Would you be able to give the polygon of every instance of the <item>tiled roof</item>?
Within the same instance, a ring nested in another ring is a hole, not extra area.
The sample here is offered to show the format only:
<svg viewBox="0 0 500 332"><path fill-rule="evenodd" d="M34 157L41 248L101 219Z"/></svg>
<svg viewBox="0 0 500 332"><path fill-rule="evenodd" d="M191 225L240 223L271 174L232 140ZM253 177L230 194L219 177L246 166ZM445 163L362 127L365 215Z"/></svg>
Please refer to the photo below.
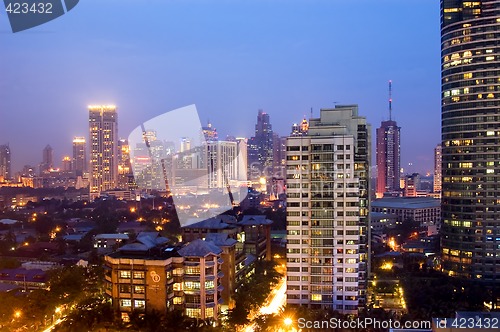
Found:
<svg viewBox="0 0 500 332"><path fill-rule="evenodd" d="M184 228L192 228L211 229L224 229L232 227L231 225L225 222L221 218L217 217L213 217L208 219L193 223L183 227Z"/></svg>
<svg viewBox="0 0 500 332"><path fill-rule="evenodd" d="M271 220L267 219L265 215L245 215L241 221L238 223L241 225L249 226L250 225L269 225L273 223Z"/></svg>
<svg viewBox="0 0 500 332"><path fill-rule="evenodd" d="M219 255L222 251L220 248L211 242L207 241L204 241L200 239L196 239L186 245L181 249L177 252L182 256L187 257L204 257L210 254Z"/></svg>
<svg viewBox="0 0 500 332"><path fill-rule="evenodd" d="M393 198L383 198L372 201L371 206L381 208L385 207L389 208L408 209L418 209L425 208L440 207L440 200L430 197L395 197Z"/></svg>
<svg viewBox="0 0 500 332"><path fill-rule="evenodd" d="M125 240L129 239L129 236L126 234L122 234L117 233L113 234L99 234L95 236L95 239L120 239Z"/></svg>
<svg viewBox="0 0 500 332"><path fill-rule="evenodd" d="M205 237L205 241L209 241L213 243L217 246L231 246L237 243L238 241L232 238L228 238L228 234L224 233L207 233Z"/></svg>

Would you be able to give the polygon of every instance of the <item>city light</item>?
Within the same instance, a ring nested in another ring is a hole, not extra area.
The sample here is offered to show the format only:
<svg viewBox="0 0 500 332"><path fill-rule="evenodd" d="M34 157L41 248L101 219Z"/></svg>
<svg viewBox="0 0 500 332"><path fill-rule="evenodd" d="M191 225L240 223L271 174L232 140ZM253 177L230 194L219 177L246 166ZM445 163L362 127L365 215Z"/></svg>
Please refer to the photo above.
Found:
<svg viewBox="0 0 500 332"><path fill-rule="evenodd" d="M291 318L288 317L284 319L284 323L287 327L288 326L292 325L293 321Z"/></svg>
<svg viewBox="0 0 500 332"><path fill-rule="evenodd" d="M20 318L22 314L23 313L19 310L16 310L14 313L14 317L16 318Z"/></svg>

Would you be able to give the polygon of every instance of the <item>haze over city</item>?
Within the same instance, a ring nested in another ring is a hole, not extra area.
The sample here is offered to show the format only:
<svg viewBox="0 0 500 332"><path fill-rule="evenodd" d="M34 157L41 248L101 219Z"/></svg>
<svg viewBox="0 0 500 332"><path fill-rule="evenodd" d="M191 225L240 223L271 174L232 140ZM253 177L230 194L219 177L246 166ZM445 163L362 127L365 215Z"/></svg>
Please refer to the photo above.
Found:
<svg viewBox="0 0 500 332"><path fill-rule="evenodd" d="M341 104L359 104L360 112L367 117L373 131L388 115L388 81L393 80L393 115L401 127L402 167L409 171L428 172L433 168L433 149L440 140L439 51L439 3L430 0L338 1L168 1L112 1L81 1L77 9L50 23L18 34L11 34L6 17L0 15L0 43L3 49L0 64L0 107L2 115L0 126L0 144L10 143L14 171L26 164L35 165L40 162L42 149L49 143L54 149L56 163L71 151L71 141L74 136L88 136L87 105L112 103L118 106L120 137L126 137L138 124L167 111L195 103L203 125L209 119L221 135L252 137L257 110L261 109L270 114L274 131L284 136L289 134L292 123L309 116L312 107L314 117L319 116L319 109ZM413 168L407 169L408 162L413 162Z"/></svg>

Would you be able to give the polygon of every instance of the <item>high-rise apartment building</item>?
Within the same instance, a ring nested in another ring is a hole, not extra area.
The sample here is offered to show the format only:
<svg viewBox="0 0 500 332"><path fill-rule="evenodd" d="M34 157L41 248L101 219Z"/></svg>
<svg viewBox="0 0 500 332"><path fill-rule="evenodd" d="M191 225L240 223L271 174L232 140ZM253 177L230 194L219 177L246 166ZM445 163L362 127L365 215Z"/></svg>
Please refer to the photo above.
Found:
<svg viewBox="0 0 500 332"><path fill-rule="evenodd" d="M358 308L364 306L366 298L366 283L369 271L369 192L370 128L365 117L358 116L358 105L338 106L333 109L321 109L320 118L311 119L307 134L288 137L286 149L287 197L287 305L303 305L313 308L326 308L349 314L358 313Z"/></svg>
<svg viewBox="0 0 500 332"><path fill-rule="evenodd" d="M265 172L267 173L272 172L273 160L273 133L269 115L261 110L258 111L257 123L255 126L255 135L248 140L248 156L249 178L251 180L255 180L261 177Z"/></svg>
<svg viewBox="0 0 500 332"><path fill-rule="evenodd" d="M500 205L498 199L500 195L500 132L499 128L500 116L499 66L500 50L498 43L500 36L500 0L479 1L441 0L442 123L442 161L443 169L442 192L442 270L450 275L497 283L500 281Z"/></svg>
<svg viewBox="0 0 500 332"><path fill-rule="evenodd" d="M385 192L392 192L399 191L400 187L400 127L398 127L396 121L389 120L387 121L382 121L381 125L376 132L377 139L376 146L377 177L376 198L382 198Z"/></svg>
<svg viewBox="0 0 500 332"><path fill-rule="evenodd" d="M102 191L104 191L117 188L118 172L118 149L117 116L116 107L112 105L96 105L88 107L89 113L89 125L90 135L89 139L90 147L90 198L92 199L99 196Z"/></svg>
<svg viewBox="0 0 500 332"><path fill-rule="evenodd" d="M438 144L434 150L434 169L433 188L433 192L438 193L442 192L442 148L441 144Z"/></svg>
<svg viewBox="0 0 500 332"><path fill-rule="evenodd" d="M73 165L73 169L77 176L82 176L87 170L87 150L86 141L85 137L74 137L73 142L73 157L72 161Z"/></svg>
<svg viewBox="0 0 500 332"><path fill-rule="evenodd" d="M11 167L11 154L9 145L8 144L6 145L0 145L0 182L3 181L9 180L12 178Z"/></svg>

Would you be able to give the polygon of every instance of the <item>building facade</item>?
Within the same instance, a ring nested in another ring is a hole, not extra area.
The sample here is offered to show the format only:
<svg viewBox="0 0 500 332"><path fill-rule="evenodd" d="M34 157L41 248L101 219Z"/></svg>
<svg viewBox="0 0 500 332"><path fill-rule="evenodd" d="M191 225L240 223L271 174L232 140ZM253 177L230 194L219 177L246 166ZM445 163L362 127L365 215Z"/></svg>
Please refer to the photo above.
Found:
<svg viewBox="0 0 500 332"><path fill-rule="evenodd" d="M223 275L221 271L221 257L222 250L211 242L200 240L193 241L181 247L175 247L169 246L164 243L166 239L149 234L139 235L136 242L125 245L116 252L105 256L105 272L106 294L111 297L114 310L126 321L130 319L130 314L135 311L141 313L156 311L162 313L178 309L182 311L188 318L212 321L217 321L220 309L222 287L220 283Z"/></svg>
<svg viewBox="0 0 500 332"><path fill-rule="evenodd" d="M500 187L497 183L500 179L500 95L498 83L500 79L499 63L500 59L500 48L497 43L500 36L500 0L469 1L455 0L441 0L442 127L442 161L443 169L442 192L442 270L448 275L475 279L486 282L496 283L500 282L500 200Z"/></svg>
<svg viewBox="0 0 500 332"><path fill-rule="evenodd" d="M433 188L433 192L436 193L441 193L442 189L442 148L441 144L438 144L434 150L434 169Z"/></svg>
<svg viewBox="0 0 500 332"><path fill-rule="evenodd" d="M399 183L400 185L400 129L395 121L391 120L387 121L382 121L381 127L377 128L376 134L377 138L376 147L377 177L376 198L382 198L385 192L395 192L400 190Z"/></svg>
<svg viewBox="0 0 500 332"><path fill-rule="evenodd" d="M89 114L90 172L90 199L97 197L104 191L117 188L118 180L118 137L117 116L116 107L112 105L97 105L88 107Z"/></svg>
<svg viewBox="0 0 500 332"><path fill-rule="evenodd" d="M73 165L73 169L77 176L83 176L87 171L87 145L85 137L74 137L73 142L73 160L72 158Z"/></svg>
<svg viewBox="0 0 500 332"><path fill-rule="evenodd" d="M9 145L0 145L0 182L7 181L5 180L9 180L12 178L11 167L11 153Z"/></svg>
<svg viewBox="0 0 500 332"><path fill-rule="evenodd" d="M400 223L411 220L419 222L422 227L426 227L430 225L439 225L441 217L441 209L440 200L430 197L386 197L388 198L377 199L371 202L371 212L388 214L397 216L397 222Z"/></svg>
<svg viewBox="0 0 500 332"><path fill-rule="evenodd" d="M313 308L326 308L353 315L365 304L366 294L366 280L368 273L369 231L368 227L369 203L369 136L370 130L365 118L358 115L358 105L350 105L321 110L320 118L310 120L308 133L300 136L290 136L287 141L287 305L303 305Z"/></svg>

